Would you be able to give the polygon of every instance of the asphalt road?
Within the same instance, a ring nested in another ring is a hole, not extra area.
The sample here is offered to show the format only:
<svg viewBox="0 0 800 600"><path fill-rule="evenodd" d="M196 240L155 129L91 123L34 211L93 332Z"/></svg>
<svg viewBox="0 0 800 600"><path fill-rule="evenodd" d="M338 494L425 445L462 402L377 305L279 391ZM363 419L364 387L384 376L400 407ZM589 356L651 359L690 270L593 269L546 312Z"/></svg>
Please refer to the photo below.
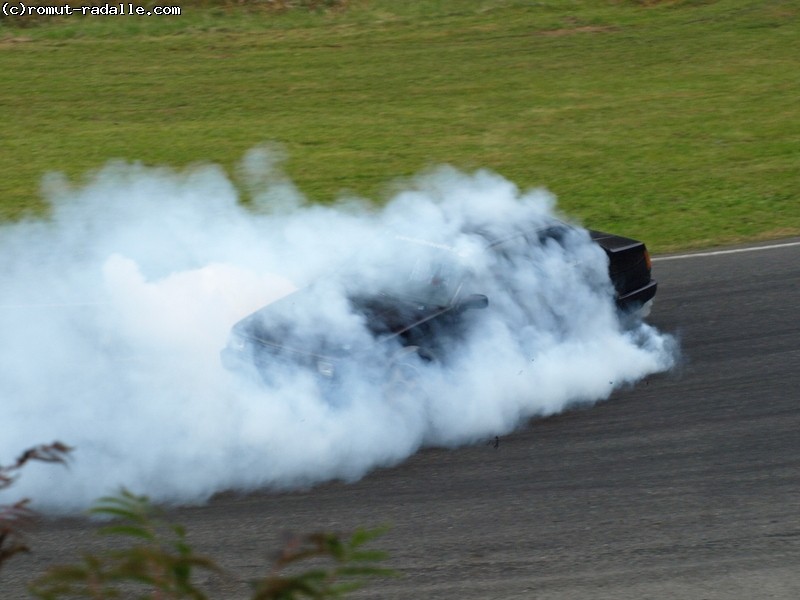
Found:
<svg viewBox="0 0 800 600"><path fill-rule="evenodd" d="M537 421L498 442L453 450L425 450L397 467L374 472L356 484L329 484L300 493L221 496L207 506L176 511L174 517L188 527L196 547L221 558L224 565L244 578L259 575L266 556L278 547L282 532L391 524L391 531L374 546L387 550L403 577L373 584L357 597L393 599L501 599L800 598L800 251L797 246L760 251L657 261L653 269L661 284L650 322L680 337L685 361L674 373L653 377L597 406ZM21 582L49 563L88 545L92 536L82 521L62 520L48 523L29 539L37 553L12 561L0 575L0 598L24 598ZM235 581L214 579L208 583L216 598L244 598L244 585Z"/></svg>

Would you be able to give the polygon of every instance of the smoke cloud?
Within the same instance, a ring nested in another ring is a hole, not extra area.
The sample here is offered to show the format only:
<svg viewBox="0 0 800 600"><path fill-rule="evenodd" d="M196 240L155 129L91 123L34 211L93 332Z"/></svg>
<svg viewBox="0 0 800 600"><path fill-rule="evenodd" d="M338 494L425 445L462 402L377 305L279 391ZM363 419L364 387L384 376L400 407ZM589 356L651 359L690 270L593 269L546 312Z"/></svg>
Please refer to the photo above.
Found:
<svg viewBox="0 0 800 600"><path fill-rule="evenodd" d="M501 238L523 223L546 226L554 216L555 199L545 191L521 192L514 184L491 172L462 173L446 167L417 178L381 208L351 198L329 206L309 204L279 170L276 154L256 149L244 159L239 173L253 204L243 208L236 187L222 170L212 165L183 172L121 163L108 165L80 187L51 176L44 185L52 216L0 226L0 396L2 403L0 462L10 462L22 449L57 439L77 448L69 469L36 464L27 469L13 490L16 496L31 496L39 510L72 512L123 486L163 502L198 503L223 490L288 489L333 479L356 480L374 468L396 464L424 446L454 447L510 432L532 418L607 398L613 390L674 365L675 341L642 322L619 324L604 254L581 228L572 229L560 243L546 241L532 250L487 254L480 230ZM399 349L394 342L378 343L351 299L380 290L406 288L425 256L469 274L470 291L490 297L489 308L464 312L467 326L445 344L446 360L413 362L415 387L395 386L388 368ZM273 301L265 326L284 327L283 342L297 346L371 347L371 351L342 372L336 388L324 387L312 370L276 360L268 379L225 370L219 356L236 322Z"/></svg>

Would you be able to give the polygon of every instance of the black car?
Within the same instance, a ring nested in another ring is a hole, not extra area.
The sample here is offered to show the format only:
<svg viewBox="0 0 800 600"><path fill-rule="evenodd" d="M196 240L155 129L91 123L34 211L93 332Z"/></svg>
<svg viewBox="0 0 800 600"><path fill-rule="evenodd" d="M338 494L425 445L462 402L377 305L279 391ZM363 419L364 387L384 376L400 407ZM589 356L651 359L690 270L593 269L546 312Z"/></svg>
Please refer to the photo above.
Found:
<svg viewBox="0 0 800 600"><path fill-rule="evenodd" d="M514 282L487 281L510 271L518 272L537 269L537 260L558 253L567 256L576 239L582 248L600 246L607 256L608 274L603 276L621 314L646 313L658 288L651 276L650 257L644 243L617 235L573 227L557 221L528 227L519 224L512 230L495 231L477 228L463 233L481 247L481 264L490 265L478 274L463 264L452 246L398 234L392 237L397 246L395 257L406 256L411 248L410 258L394 269L388 283L375 284L373 277L360 286L358 270L311 285L268 305L236 323L221 356L224 367L233 370L250 370L272 384L289 370L303 370L323 381L336 382L349 370L386 366L388 381L413 367L413 361L446 363L450 349L457 347L469 336L477 318L494 302L490 290L500 290L504 304L515 292ZM525 296L512 300L525 309ZM565 259L567 265L580 261L578 257ZM337 318L325 316L336 311Z"/></svg>

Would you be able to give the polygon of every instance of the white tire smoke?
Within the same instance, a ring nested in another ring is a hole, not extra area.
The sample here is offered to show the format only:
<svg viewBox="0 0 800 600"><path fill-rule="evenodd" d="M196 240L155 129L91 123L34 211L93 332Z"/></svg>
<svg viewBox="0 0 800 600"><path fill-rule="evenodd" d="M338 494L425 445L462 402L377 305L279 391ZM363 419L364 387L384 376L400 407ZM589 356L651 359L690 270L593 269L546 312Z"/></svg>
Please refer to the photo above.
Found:
<svg viewBox="0 0 800 600"><path fill-rule="evenodd" d="M110 164L79 189L54 180L47 185L52 217L0 226L0 396L3 400L0 458L7 462L30 445L59 440L77 448L70 469L34 465L13 490L36 500L36 508L58 512L82 509L99 496L124 486L160 501L196 504L223 490L285 489L333 479L356 480L375 467L396 464L424 445L457 446L507 433L534 417L607 398L614 389L673 366L675 341L643 323L622 328L617 317L604 253L577 227L562 244L543 244L531 255L492 256L483 251L475 229L492 229L496 235L523 222L547 224L553 217L554 199L544 191L521 193L511 182L488 172L465 174L446 168L420 178L378 210L356 200L325 206L305 204L292 185L272 172L271 158L254 151L244 164L255 190L253 208L242 208L232 182L215 166L182 172L123 164ZM473 291L490 297L490 308L476 312L469 332L447 348L448 360L419 364L423 393L388 385L384 361L393 348L348 372L334 402L320 387L313 373L287 366L267 386L223 369L219 356L234 322L314 281L326 281L311 308L294 310L295 333L335 340L358 340L370 335L348 297L396 283L410 261L397 242L406 236L419 245L441 246L464 262L480 283Z"/></svg>

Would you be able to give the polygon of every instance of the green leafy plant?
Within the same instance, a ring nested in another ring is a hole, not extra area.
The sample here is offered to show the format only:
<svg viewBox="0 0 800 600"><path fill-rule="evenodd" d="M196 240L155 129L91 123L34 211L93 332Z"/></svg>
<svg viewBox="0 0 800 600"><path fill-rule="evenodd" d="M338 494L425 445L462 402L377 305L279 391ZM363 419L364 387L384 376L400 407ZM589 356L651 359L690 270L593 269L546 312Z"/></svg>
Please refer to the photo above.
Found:
<svg viewBox="0 0 800 600"><path fill-rule="evenodd" d="M119 598L136 591L134 597L159 599L176 598L202 599L207 597L192 583L191 576L194 569L216 570L212 559L197 555L186 542L184 528L167 524L160 519L146 497L137 496L124 489L119 495L101 498L89 513L120 520L100 529L100 534L123 536L134 542L125 548L102 555L85 555L79 564L53 567L31 586L32 593L39 598ZM147 590L147 594L139 593L139 589Z"/></svg>
<svg viewBox="0 0 800 600"><path fill-rule="evenodd" d="M325 598L340 597L364 586L368 578L379 576L392 576L396 572L374 565L387 557L382 551L364 549L363 546L383 533L382 529L366 530L360 529L345 539L334 533L317 533L301 537L293 537L287 542L274 564L273 569L267 576L253 582L254 592L251 600L292 600L298 598ZM326 559L328 564L319 568L302 571L296 575L284 575L283 570L301 561L316 558Z"/></svg>
<svg viewBox="0 0 800 600"><path fill-rule="evenodd" d="M203 571L226 575L212 558L198 554L188 543L185 527L168 522L162 512L145 496L140 496L123 489L118 494L101 498L88 513L109 522L97 531L100 535L121 537L126 541L120 548L100 554L85 554L78 563L53 567L28 587L31 594L44 600L75 598L98 600L133 598L141 600L208 600L209 596L196 582L196 572ZM384 552L364 548L367 544L384 533L384 529L358 529L347 537L329 531L289 537L264 576L251 582L252 591L251 600L281 600L337 598L362 587L372 578L395 575L395 571L377 565L387 557ZM29 498L0 506L0 566L14 555L30 551L24 537L24 531L37 514L29 507ZM59 442L27 449L12 465L0 466L0 492L12 486L24 466L31 461L66 464L71 448Z"/></svg>
<svg viewBox="0 0 800 600"><path fill-rule="evenodd" d="M121 548L98 555L86 554L78 564L53 567L29 587L33 595L44 600L79 598L97 600L115 598L131 598L157 600L174 600L181 599L206 600L210 597L196 582L195 572L204 571L224 575L222 569L209 557L196 553L189 544L184 527L169 523L147 497L122 490L118 495L101 498L90 513L113 521L99 530L99 534L123 537L129 542ZM324 532L289 539L265 576L252 582L252 600L290 600L302 598L330 598L339 597L361 587L372 577L392 575L393 571L375 565L386 557L384 553L363 548L366 544L381 534L382 530L358 530L346 539L337 534ZM315 567L291 573L284 572L305 561L314 561Z"/></svg>

